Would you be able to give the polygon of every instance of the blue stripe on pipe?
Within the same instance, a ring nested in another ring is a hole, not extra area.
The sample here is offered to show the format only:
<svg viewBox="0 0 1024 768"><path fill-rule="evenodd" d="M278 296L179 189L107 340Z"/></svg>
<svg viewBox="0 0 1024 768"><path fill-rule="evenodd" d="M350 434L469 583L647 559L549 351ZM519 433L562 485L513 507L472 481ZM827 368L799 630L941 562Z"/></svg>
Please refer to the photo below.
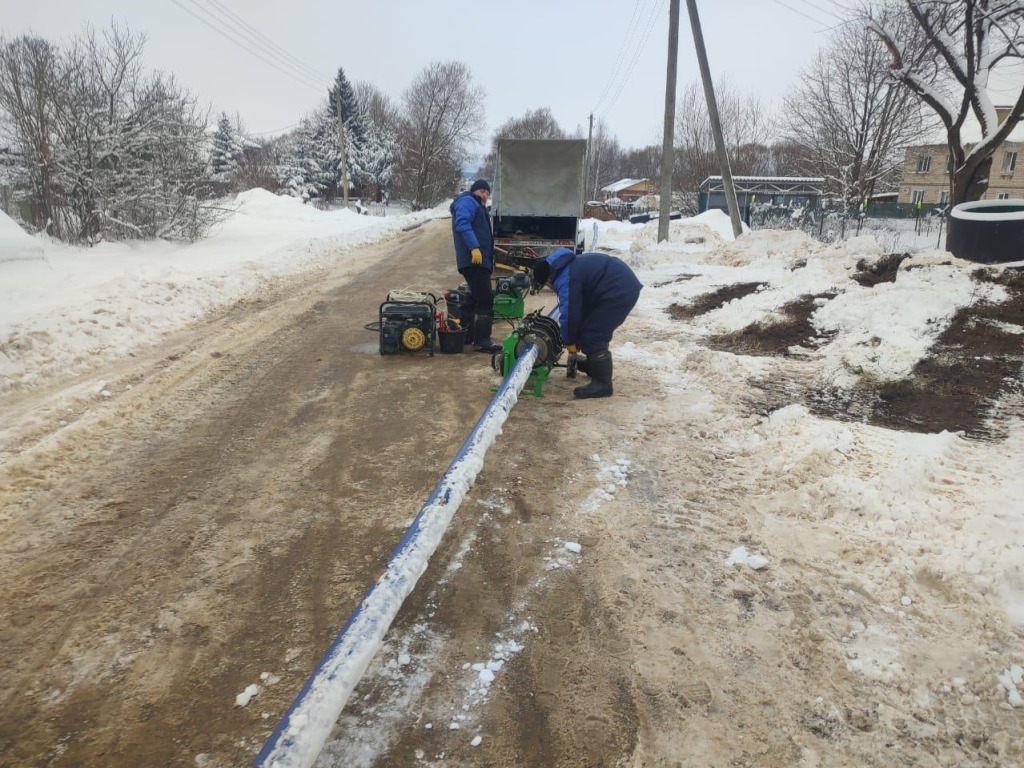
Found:
<svg viewBox="0 0 1024 768"><path fill-rule="evenodd" d="M383 636L401 605L395 606L383 629L371 624L371 628L380 635L372 654L366 655L367 648L361 648L360 641L366 637L374 638L374 634L365 632L354 639L349 638L350 630L363 616L365 606L375 595L376 590L390 577L394 583L404 588L402 581L408 577L392 567L417 541L425 514L436 509L438 503L447 504L458 481L454 476L465 462L479 439L486 439L485 427L490 427L495 418L500 418L499 426L503 423L532 370L538 351L534 344L526 348L502 383L440 480L388 559L384 574L369 588L288 709L254 760L252 765L269 768L307 768L314 762L343 708L352 690L344 692L328 727L313 750L308 743L299 742L291 731L294 724L300 729L306 722L291 724L292 715L306 703L312 691L335 678L339 663L356 657L361 649L366 657L360 677L376 652ZM406 593L411 591L422 572L414 577ZM439 541L439 536L426 556L432 555ZM502 415L497 412L506 401L510 401ZM558 307L549 316L558 320ZM470 479L470 486L475 478L475 472ZM385 606L388 595L384 593Z"/></svg>

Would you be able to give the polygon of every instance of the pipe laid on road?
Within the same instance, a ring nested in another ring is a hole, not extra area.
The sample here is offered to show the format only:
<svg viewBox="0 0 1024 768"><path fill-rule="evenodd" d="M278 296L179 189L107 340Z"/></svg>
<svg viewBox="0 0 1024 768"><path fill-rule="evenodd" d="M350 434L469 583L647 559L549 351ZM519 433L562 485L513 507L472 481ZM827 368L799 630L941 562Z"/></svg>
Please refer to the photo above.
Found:
<svg viewBox="0 0 1024 768"><path fill-rule="evenodd" d="M482 467L486 451L495 440L533 369L538 353L537 345L529 344L500 386L453 460L387 561L385 571L366 593L254 760L252 765L264 768L310 768L328 738L349 697L378 650L387 631L403 603L425 570L451 520ZM550 316L557 318L557 308Z"/></svg>

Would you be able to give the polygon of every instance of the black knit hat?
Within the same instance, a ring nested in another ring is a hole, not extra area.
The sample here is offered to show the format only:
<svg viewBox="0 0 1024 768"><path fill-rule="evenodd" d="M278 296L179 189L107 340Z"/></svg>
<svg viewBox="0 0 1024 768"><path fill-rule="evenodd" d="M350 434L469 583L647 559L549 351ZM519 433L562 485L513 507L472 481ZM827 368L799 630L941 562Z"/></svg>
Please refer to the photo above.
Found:
<svg viewBox="0 0 1024 768"><path fill-rule="evenodd" d="M551 273L551 266L545 259L541 259L533 268L532 278L534 283L538 288L544 286L550 277Z"/></svg>
<svg viewBox="0 0 1024 768"><path fill-rule="evenodd" d="M491 191L491 187L487 181L483 179L479 179L473 182L470 188L470 192L475 192L479 190L485 190L489 192Z"/></svg>

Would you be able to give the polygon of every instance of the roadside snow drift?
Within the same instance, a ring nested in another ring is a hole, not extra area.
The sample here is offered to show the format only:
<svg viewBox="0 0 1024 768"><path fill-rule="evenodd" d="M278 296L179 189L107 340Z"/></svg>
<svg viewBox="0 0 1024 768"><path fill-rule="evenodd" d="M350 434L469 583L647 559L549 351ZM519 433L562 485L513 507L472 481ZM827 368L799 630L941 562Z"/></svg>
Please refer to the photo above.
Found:
<svg viewBox="0 0 1024 768"><path fill-rule="evenodd" d="M104 243L92 248L74 248L27 235L8 217L0 218L0 393L38 384L50 377L83 371L103 360L127 354L140 345L154 343L164 334L202 317L205 313L260 288L271 279L310 267L326 265L347 254L344 249L374 241L437 214L425 212L387 219L359 215L348 210L324 212L295 199L256 189L237 195L237 209L206 239L189 245L162 241Z"/></svg>

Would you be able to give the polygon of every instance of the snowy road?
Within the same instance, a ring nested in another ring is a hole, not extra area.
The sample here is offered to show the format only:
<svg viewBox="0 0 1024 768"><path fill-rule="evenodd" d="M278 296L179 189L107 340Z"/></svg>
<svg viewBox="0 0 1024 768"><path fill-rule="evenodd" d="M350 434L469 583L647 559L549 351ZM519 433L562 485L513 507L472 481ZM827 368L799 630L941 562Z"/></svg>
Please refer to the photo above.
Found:
<svg viewBox="0 0 1024 768"><path fill-rule="evenodd" d="M767 232L729 245L695 224L663 251L632 230L604 243L637 266L648 288L616 342L615 398L575 403L565 378L553 376L542 399L519 402L428 570L402 611L317 762L320 768L435 766L1019 766L1023 709L1013 707L1024 656L1019 608L1024 602L1020 454L1024 447L1018 388L1001 392L999 427L975 437L904 431L821 410L820 389L907 376L965 303L1010 295L956 266L921 258L889 284L866 288L850 279L858 254ZM3 414L0 480L0 766L238 766L251 759L381 564L489 398L494 378L483 356L381 359L365 324L389 287L452 283L447 222L436 222L365 251L359 262L287 281L132 358L112 363L74 387L26 392ZM743 335L748 323L777 321L794 302L818 309L819 337L794 354L786 344L740 355L727 344L770 343L771 331ZM988 321L1004 334L1006 371L1021 370L1021 293ZM736 284L758 287L701 314L684 309Z"/></svg>

